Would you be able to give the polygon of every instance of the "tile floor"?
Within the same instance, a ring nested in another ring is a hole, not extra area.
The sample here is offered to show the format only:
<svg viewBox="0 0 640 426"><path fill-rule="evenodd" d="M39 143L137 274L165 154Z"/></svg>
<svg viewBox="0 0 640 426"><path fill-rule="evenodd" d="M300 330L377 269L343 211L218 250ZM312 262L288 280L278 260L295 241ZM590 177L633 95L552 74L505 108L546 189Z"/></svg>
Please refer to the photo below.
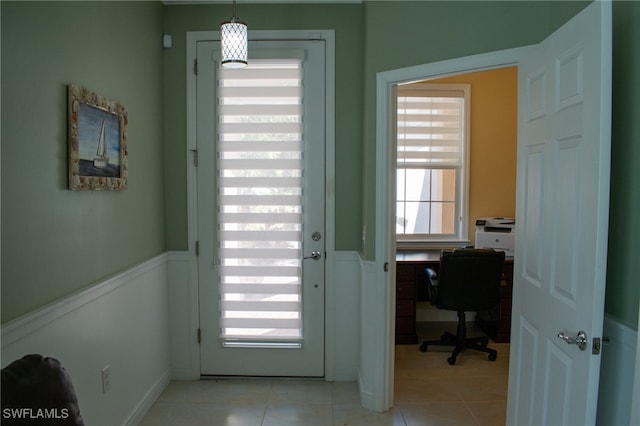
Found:
<svg viewBox="0 0 640 426"><path fill-rule="evenodd" d="M443 348L421 353L416 345L396 345L395 394L395 407L386 413L370 412L360 406L357 382L327 382L320 380L255 379L224 379L171 382L143 420L141 425L160 426L168 425L251 426L405 426L458 425L480 426L505 424L509 345L490 342L490 346L498 350L498 359L494 362L488 361L485 354L474 352L462 352L455 366L449 366L446 360L450 352ZM420 338L438 338L444 323L435 328L428 326L419 328ZM455 324L446 328L455 331Z"/></svg>

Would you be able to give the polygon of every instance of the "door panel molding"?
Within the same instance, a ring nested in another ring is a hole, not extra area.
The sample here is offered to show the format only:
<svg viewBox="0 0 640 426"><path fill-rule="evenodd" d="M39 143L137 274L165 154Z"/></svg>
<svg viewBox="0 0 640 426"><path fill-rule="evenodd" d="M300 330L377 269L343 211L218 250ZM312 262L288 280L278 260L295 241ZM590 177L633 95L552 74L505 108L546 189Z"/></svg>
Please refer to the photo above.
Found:
<svg viewBox="0 0 640 426"><path fill-rule="evenodd" d="M538 45L519 65L522 77L519 81L519 121L516 217L516 233L522 236L516 240L516 263L526 263L530 254L526 248L534 244L542 247L540 260L543 273L540 287L524 285L529 279L521 269L514 270L513 315L534 325L541 335L538 357L529 352L511 353L507 418L508 424L595 424L600 370L600 354L591 352L592 339L602 337L607 246L610 154L611 3L593 2ZM522 154L539 141L544 141L542 156L549 169L542 177L531 182ZM546 94L532 93L526 89L531 85L528 75L541 73L547 74ZM536 104L540 98L545 100L547 113L532 122L526 114L526 105ZM574 336L581 330L586 330L586 347L579 347L575 341L558 339L559 332ZM545 375L544 384L536 378L517 377L519 371L530 366L537 361L538 376ZM527 197L528 188L542 186L539 206L529 203ZM522 389L536 389L532 409L530 400L519 396ZM534 212L535 227L541 224L539 233L528 233L530 212ZM512 332L512 342L518 343L523 337L518 328ZM538 212L542 213L541 220L535 220ZM534 100L526 99L533 94Z"/></svg>

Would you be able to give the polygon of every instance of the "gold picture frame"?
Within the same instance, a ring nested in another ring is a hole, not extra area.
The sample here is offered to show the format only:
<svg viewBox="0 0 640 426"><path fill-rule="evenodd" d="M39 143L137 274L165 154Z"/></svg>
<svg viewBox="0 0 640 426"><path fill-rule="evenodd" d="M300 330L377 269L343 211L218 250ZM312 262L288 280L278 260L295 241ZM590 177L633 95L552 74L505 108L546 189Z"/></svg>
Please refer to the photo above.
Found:
<svg viewBox="0 0 640 426"><path fill-rule="evenodd" d="M127 188L128 182L128 148L127 131L128 117L126 108L119 103L108 99L84 88L68 84L68 182L70 190L123 190Z"/></svg>

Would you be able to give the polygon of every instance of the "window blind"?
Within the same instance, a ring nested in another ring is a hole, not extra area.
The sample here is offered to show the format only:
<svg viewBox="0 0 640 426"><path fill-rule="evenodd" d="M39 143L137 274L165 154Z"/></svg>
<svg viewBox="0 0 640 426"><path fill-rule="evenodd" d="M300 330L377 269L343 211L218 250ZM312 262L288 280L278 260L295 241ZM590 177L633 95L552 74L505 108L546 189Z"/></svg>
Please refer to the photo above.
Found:
<svg viewBox="0 0 640 426"><path fill-rule="evenodd" d="M464 90L436 90L406 89L398 88L397 104L397 168L418 168L433 167L444 168L461 166L464 140Z"/></svg>
<svg viewBox="0 0 640 426"><path fill-rule="evenodd" d="M218 112L219 117L217 153L218 181L218 249L221 326L222 344L260 347L296 344L302 340L301 256L303 151L302 136L302 64L299 59L281 60L250 60L246 69L219 69Z"/></svg>

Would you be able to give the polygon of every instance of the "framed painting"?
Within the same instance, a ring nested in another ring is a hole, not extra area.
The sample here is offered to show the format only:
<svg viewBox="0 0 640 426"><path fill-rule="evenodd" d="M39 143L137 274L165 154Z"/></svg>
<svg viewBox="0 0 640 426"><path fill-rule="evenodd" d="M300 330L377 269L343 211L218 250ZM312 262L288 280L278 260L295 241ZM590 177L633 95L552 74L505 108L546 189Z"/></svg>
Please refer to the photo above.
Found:
<svg viewBox="0 0 640 426"><path fill-rule="evenodd" d="M126 108L117 102L108 99L86 89L69 84L68 89L68 157L69 189L74 190L123 190L127 188L128 178L128 159L127 126L128 120Z"/></svg>

